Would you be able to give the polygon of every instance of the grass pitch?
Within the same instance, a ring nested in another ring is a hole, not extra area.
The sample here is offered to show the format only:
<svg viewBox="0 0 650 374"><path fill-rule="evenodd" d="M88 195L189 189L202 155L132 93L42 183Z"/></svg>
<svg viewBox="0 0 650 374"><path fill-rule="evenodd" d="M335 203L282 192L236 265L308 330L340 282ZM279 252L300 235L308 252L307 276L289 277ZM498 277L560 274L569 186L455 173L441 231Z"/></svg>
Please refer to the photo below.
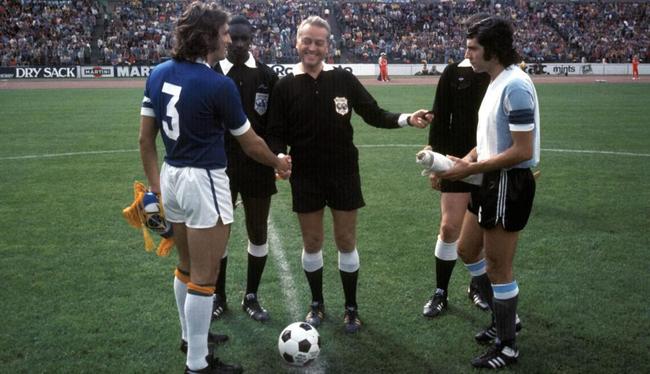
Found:
<svg viewBox="0 0 650 374"><path fill-rule="evenodd" d="M132 181L144 180L136 147L142 89L94 90L0 90L0 226L0 265L3 270L0 310L0 372L181 372L185 361L178 349L179 329L171 286L175 257L159 258L143 250L141 234L128 226L119 213L132 200ZM537 85L542 115L542 171L532 217L520 240L515 269L521 292L519 312L525 327L517 339L521 349L520 363L511 370L523 372L650 372L648 361L650 311L647 301L649 293L650 165L647 84L577 85ZM469 277L462 265L458 263L450 287L450 310L435 321L421 318L421 308L434 289L433 248L439 217L439 195L430 189L413 160L415 153L427 140L427 129L384 130L372 128L355 119L355 140L360 150L363 189L367 205L359 214L358 240L361 262L358 300L365 329L354 337L342 333L343 299L329 219L325 247L325 294L328 316L319 330L323 343L321 358L304 371L283 365L275 346L282 327L304 317L309 300L309 290L300 265L301 242L296 219L290 209L289 185L281 182L272 206L271 251L259 294L273 321L263 325L250 320L238 307L245 287L246 240L241 210L233 227L228 274L229 312L212 329L230 335L231 341L218 351L223 360L242 363L248 373L309 372L398 373L471 372L469 359L485 350L473 343L472 335L488 323L489 316L470 305L465 292ZM386 86L369 88L383 107L398 112L430 107L434 91L432 86Z"/></svg>

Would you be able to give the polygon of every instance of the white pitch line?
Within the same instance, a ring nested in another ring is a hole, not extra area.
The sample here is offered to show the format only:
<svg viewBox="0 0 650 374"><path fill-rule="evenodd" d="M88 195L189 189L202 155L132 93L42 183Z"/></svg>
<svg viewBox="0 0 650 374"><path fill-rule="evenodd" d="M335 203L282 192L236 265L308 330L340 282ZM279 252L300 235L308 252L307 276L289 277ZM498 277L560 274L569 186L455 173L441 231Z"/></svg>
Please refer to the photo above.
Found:
<svg viewBox="0 0 650 374"><path fill-rule="evenodd" d="M279 269L280 274L281 286L283 290L292 320L297 322L300 318L300 312L298 308L298 300L295 289L296 287L289 264L287 261L285 251L273 222L269 215L268 224L269 249L274 254L271 256Z"/></svg>
<svg viewBox="0 0 650 374"><path fill-rule="evenodd" d="M586 150L577 150L555 149L543 148L540 150L547 152L573 153L594 154L614 155L619 156L623 156L646 157L650 157L650 154L642 153L623 152L613 151L608 151Z"/></svg>
<svg viewBox="0 0 650 374"><path fill-rule="evenodd" d="M272 257L276 264L280 272L281 285L289 311L290 315L292 321L299 321L303 319L299 307L295 283L289 264L287 261L284 248L282 244L278 233L269 214L268 225L268 229L269 249L272 253ZM317 374L326 373L328 367L326 358L321 355L318 359L307 367L301 368L292 368L288 370L289 373L312 374Z"/></svg>
<svg viewBox="0 0 650 374"><path fill-rule="evenodd" d="M584 150L561 149L547 148L541 148L541 151L548 152L576 153L585 154L599 154L608 155L623 156L646 157L650 157L650 154L644 153L623 152L615 151ZM355 145L359 148L414 148L423 147L422 145L404 144L378 144L374 145L370 144L371 145Z"/></svg>
<svg viewBox="0 0 650 374"><path fill-rule="evenodd" d="M107 154L138 152L138 149L119 149L117 150L88 151L82 152L74 152L60 153L50 154L30 155L18 156L0 157L0 160L22 160L33 159L52 158L70 156L96 155Z"/></svg>
<svg viewBox="0 0 650 374"><path fill-rule="evenodd" d="M39 159L72 156L97 155L121 153L139 152L139 149L119 149L117 150L90 151L44 154L0 157L0 161L5 160L22 160ZM609 155L620 156L643 157L650 157L650 154L646 153L639 153L615 151L582 150L544 148L540 149L545 152L575 153L582 154ZM359 148L411 148L420 149L424 145L404 144L361 144L356 146Z"/></svg>

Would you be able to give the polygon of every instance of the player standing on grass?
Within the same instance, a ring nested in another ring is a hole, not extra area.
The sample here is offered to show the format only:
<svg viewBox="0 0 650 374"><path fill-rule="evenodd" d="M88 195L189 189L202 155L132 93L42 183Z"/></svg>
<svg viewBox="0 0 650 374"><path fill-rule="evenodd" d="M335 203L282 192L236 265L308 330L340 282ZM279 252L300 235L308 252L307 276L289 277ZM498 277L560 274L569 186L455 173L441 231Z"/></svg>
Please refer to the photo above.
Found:
<svg viewBox="0 0 650 374"><path fill-rule="evenodd" d="M353 333L360 329L361 323L358 314L356 294L359 265L359 257L356 246L357 210L365 205L361 192L357 149L353 143L353 129L350 122L353 108L369 125L384 128L397 128L409 125L421 128L427 126L423 117L426 111L420 110L410 115L390 113L380 108L372 97L353 74L343 69L335 69L323 62L327 55L329 46L330 26L324 19L313 15L301 23L297 31L297 48L300 60L291 73L284 77L277 83L273 92L269 125L269 141L274 151L285 152L288 144L294 166L290 180L292 191L293 210L297 213L303 240L302 263L312 294L312 301L306 321L317 327L324 317L324 299L322 290L323 262L322 248L324 239L323 217L325 205L329 207L333 218L333 230L335 242L339 253L339 267L345 298L344 324L346 332Z"/></svg>
<svg viewBox="0 0 650 374"><path fill-rule="evenodd" d="M535 193L535 182L531 169L539 162L540 138L539 106L535 88L529 76L517 67L518 56L513 46L513 30L510 22L498 17L489 17L470 26L467 36L467 47L466 56L476 72L488 72L491 80L480 107L477 131L477 146L462 159L449 156L455 163L452 169L438 175L443 179L459 180L469 175L483 173L483 181L478 192L472 194L470 209L475 215L466 214L458 247L460 256L477 283L482 297L491 305L493 313L492 326L474 336L479 343L494 342L494 346L484 354L473 359L471 364L476 367L501 368L516 363L519 353L516 343L516 314L519 289L513 273L513 264L519 233L525 226L529 218Z"/></svg>
<svg viewBox="0 0 650 374"><path fill-rule="evenodd" d="M257 293L268 255L267 232L267 220L269 215L271 196L277 192L273 168L261 164L247 156L234 136L225 134L225 144L228 163L227 173L229 178L233 205L240 194L243 202L248 238L248 259L246 292L242 302L242 308L252 319L262 322L269 320L269 314L259 303ZM278 79L276 74L266 65L254 59L249 50L252 42L252 26L244 16L234 16L230 22L230 34L232 43L228 51L228 57L215 65L215 70L233 79L238 87L244 110L253 128L258 135L265 137L269 103L271 90ZM226 273L228 258L227 249L221 261L213 306L212 319L218 319L227 308L226 285Z"/></svg>
<svg viewBox="0 0 650 374"><path fill-rule="evenodd" d="M488 73L475 73L467 58L460 62L447 65L442 74L438 83L432 110L433 116L428 115L427 119L431 121L428 143L434 151L446 155L461 157L465 155L476 146L476 127L478 119L478 110L490 79ZM477 186L461 181L453 181L437 178L434 174L430 174L431 184L433 188L441 191L440 199L441 219L435 250L436 289L431 298L425 305L422 312L425 317L433 318L441 314L448 307L448 286L457 258L457 244L471 192L477 190ZM487 311L488 306L479 294L476 284L473 280L468 288L469 297L477 307ZM469 25L488 17L488 15L480 15L470 18Z"/></svg>
<svg viewBox="0 0 650 374"><path fill-rule="evenodd" d="M152 192L162 194L162 201L167 220L172 222L179 260L174 279L174 288L183 338L187 344L186 373L242 372L241 366L224 364L209 352L208 341L214 286L219 270L219 261L224 253L233 216L228 178L225 171L226 157L222 137L226 130L236 137L246 152L255 159L279 170L281 174L288 175L290 168L289 160L274 156L260 137L256 135L243 111L237 89L231 80L213 71L210 66L224 57L230 40L228 32L228 15L213 3L192 2L178 20L174 30L176 43L172 59L157 66L147 80L141 109L140 150L144 170ZM155 140L160 129L166 152L165 161L159 171Z"/></svg>

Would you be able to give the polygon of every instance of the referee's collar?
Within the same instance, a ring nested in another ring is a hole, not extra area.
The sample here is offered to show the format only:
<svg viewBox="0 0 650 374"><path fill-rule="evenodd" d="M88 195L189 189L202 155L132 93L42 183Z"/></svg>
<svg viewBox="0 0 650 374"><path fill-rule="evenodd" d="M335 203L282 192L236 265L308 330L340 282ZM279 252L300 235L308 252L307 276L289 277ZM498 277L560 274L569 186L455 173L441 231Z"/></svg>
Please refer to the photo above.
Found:
<svg viewBox="0 0 650 374"><path fill-rule="evenodd" d="M227 75L230 70L234 65L226 58L218 62L221 68L224 75ZM244 64L246 66L249 68L253 69L257 68L256 62L251 52L249 50L248 57L248 58Z"/></svg>
<svg viewBox="0 0 650 374"><path fill-rule="evenodd" d="M463 59L458 65L458 67L470 67L472 66L469 60L470 59Z"/></svg>
<svg viewBox="0 0 650 374"><path fill-rule="evenodd" d="M293 66L293 72L294 76L305 74L302 63L299 63ZM334 67L333 66L326 63L322 62L322 71L329 71L334 69Z"/></svg>

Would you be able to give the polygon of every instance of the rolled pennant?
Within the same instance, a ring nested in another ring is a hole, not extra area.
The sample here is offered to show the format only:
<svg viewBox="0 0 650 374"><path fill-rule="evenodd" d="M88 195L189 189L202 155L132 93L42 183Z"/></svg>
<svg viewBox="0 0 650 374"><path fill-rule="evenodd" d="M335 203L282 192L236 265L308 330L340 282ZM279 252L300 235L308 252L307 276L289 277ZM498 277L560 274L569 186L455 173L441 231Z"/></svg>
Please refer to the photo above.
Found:
<svg viewBox="0 0 650 374"><path fill-rule="evenodd" d="M429 149L423 149L416 154L416 162L423 167L422 175L426 176L432 173L437 173L447 171L453 166L454 162L445 156ZM483 174L473 174L461 180L465 182L476 185L481 185Z"/></svg>

